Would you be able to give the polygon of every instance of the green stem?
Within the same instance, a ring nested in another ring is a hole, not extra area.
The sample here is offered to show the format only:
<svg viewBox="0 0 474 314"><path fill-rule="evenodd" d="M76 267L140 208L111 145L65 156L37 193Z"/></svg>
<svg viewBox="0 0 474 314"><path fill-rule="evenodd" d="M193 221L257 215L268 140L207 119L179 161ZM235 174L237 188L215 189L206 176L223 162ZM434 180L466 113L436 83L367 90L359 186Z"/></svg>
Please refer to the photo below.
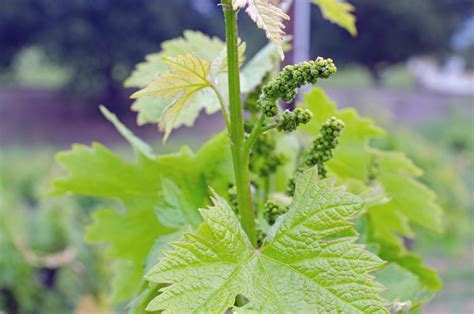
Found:
<svg viewBox="0 0 474 314"><path fill-rule="evenodd" d="M275 124L270 124L266 126L262 128L261 127L260 134L262 134L277 127L277 125Z"/></svg>
<svg viewBox="0 0 474 314"><path fill-rule="evenodd" d="M227 53L229 96L230 120L230 132L231 147L237 192L237 196L241 223L251 242L255 247L257 244L256 238L255 215L253 208L250 186L249 161L249 156L248 151L243 149L244 139L244 134L241 97L240 90L239 58L238 49L237 20L237 13L232 7L232 0L221 0L222 5L225 17Z"/></svg>
<svg viewBox="0 0 474 314"><path fill-rule="evenodd" d="M251 148L256 140L260 134L261 129L263 125L263 123L265 119L265 115L261 114L258 119L253 128L247 140L244 144L244 150L248 153L250 153Z"/></svg>
<svg viewBox="0 0 474 314"><path fill-rule="evenodd" d="M211 85L211 87L217 96L221 107L221 110L223 114L227 129L230 130L230 122L228 116L227 110L224 99L221 92L213 85Z"/></svg>

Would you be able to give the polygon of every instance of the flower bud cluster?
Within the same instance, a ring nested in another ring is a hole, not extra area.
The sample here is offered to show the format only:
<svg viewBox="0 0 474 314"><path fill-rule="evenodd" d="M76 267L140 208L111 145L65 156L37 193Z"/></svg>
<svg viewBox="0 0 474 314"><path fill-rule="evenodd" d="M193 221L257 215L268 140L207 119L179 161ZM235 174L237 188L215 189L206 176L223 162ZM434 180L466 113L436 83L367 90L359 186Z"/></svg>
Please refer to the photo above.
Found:
<svg viewBox="0 0 474 314"><path fill-rule="evenodd" d="M327 173L324 163L328 161L332 158L334 149L335 149L339 141L339 137L344 127L344 123L339 119L332 117L325 122L322 126L319 134L313 142L312 146L309 151L305 161L306 165L310 167L317 165L318 170L318 174L323 177L326 177Z"/></svg>
<svg viewBox="0 0 474 314"><path fill-rule="evenodd" d="M262 92L262 89L264 85L268 82L270 78L270 74L267 74L263 80L263 82L255 88L252 92L248 93L248 94L243 104L243 108L248 112L253 113L258 113L259 111L259 97Z"/></svg>
<svg viewBox="0 0 474 314"><path fill-rule="evenodd" d="M278 114L277 100L281 99L288 103L296 98L298 88L307 84L315 84L320 77L325 79L336 72L336 67L334 64L332 59L325 59L319 56L315 61L307 61L294 65L288 65L279 73L277 77L272 80L263 87L258 102L259 107L263 114L268 117L273 117Z"/></svg>
<svg viewBox="0 0 474 314"><path fill-rule="evenodd" d="M380 162L376 155L374 155L368 167L367 182L369 184L376 180L380 170Z"/></svg>
<svg viewBox="0 0 474 314"><path fill-rule="evenodd" d="M296 186L296 176L300 174L304 171L304 168L302 166L295 171L295 175L291 178L289 180L287 184L287 186L286 193L290 196L294 196L294 194Z"/></svg>
<svg viewBox="0 0 474 314"><path fill-rule="evenodd" d="M294 111L286 110L276 119L277 130L285 132L291 132L295 130L301 124L305 124L309 122L313 116L312 112L307 109L296 108Z"/></svg>
<svg viewBox="0 0 474 314"><path fill-rule="evenodd" d="M288 206L282 206L271 200L269 200L265 203L264 208L263 215L266 221L271 225L273 225L278 217L283 214L285 214L288 210Z"/></svg>
<svg viewBox="0 0 474 314"><path fill-rule="evenodd" d="M235 185L230 185L228 191L228 198L230 207L231 207L234 212L234 213L238 214L238 204L237 193L237 189Z"/></svg>
<svg viewBox="0 0 474 314"><path fill-rule="evenodd" d="M271 134L265 133L260 136L257 140L250 155L250 168L251 172L255 174L259 177L265 177L275 172L277 168L285 162L286 158L284 155L275 152L276 142L275 138Z"/></svg>

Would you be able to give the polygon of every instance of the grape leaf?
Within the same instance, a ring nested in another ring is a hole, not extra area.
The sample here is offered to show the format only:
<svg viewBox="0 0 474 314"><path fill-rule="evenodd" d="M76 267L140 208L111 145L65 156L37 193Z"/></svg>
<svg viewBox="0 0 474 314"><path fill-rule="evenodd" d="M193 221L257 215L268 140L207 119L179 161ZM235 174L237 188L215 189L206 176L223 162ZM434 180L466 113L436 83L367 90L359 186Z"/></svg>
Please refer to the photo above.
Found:
<svg viewBox="0 0 474 314"><path fill-rule="evenodd" d="M121 213L114 209L104 209L96 211L93 215L93 223L87 227L85 238L88 243L107 244L107 256L113 260L113 269L114 269L111 286L111 297L113 302L118 302L126 300L137 292L139 282L140 282L144 272L143 262L149 254L150 249L153 245L156 239L168 233L171 229L166 228L158 222L150 208L150 204L146 205L143 201L133 205L129 204L126 212Z"/></svg>
<svg viewBox="0 0 474 314"><path fill-rule="evenodd" d="M136 68L128 79L124 83L126 87L144 88L162 74L167 72L168 67L162 58L190 53L202 60L208 61L211 65L209 78L226 99L227 92L227 79L223 73L226 62L226 51L225 44L219 39L215 37L211 38L199 32L193 31L184 31L184 37L163 42L161 52L146 56L146 62L138 64ZM270 43L254 56L244 67L241 74L242 88L243 93L251 91L263 80L264 76L278 65L277 48ZM174 127L184 126L192 126L203 107L209 115L216 112L221 108L217 97L212 89L204 89L196 93L196 97L189 99L188 104L174 122ZM132 105L132 110L138 112L137 119L137 124L157 123L161 120L166 108L172 103L173 99L168 99L144 96L137 99ZM240 62L244 62L245 44L241 43L239 47Z"/></svg>
<svg viewBox="0 0 474 314"><path fill-rule="evenodd" d="M278 67L279 63L278 52L274 44L268 44L260 50L249 62L246 63L242 69L240 76L241 80L241 93L247 93L254 90L263 80L267 74Z"/></svg>
<svg viewBox="0 0 474 314"><path fill-rule="evenodd" d="M415 237L411 225L416 224L435 232L441 232L441 224L442 210L436 202L434 193L416 179L422 172L402 153L375 150L369 146L368 141L373 138L385 135L383 130L378 128L370 119L361 118L354 109L344 109L338 110L336 106L321 89L317 88L304 96L305 104L297 105L312 110L314 117L310 123L301 127L303 131L314 137L324 121L333 116L337 117L344 121L345 127L340 139L340 143L334 153L333 159L326 164L332 175L349 186L351 190L359 192L371 187L366 186L369 169L375 158L378 164L376 183L383 191L388 198L389 202L376 203L367 208L367 217L369 221L368 234L368 243L374 243L381 247L380 257L388 261L395 262L415 274L426 288L432 291L438 290L441 285L440 280L435 271L424 265L420 259L405 249L403 237Z"/></svg>
<svg viewBox="0 0 474 314"><path fill-rule="evenodd" d="M349 4L346 0L312 0L312 2L320 7L323 17L331 22L336 24L348 31L353 36L357 35L357 29L355 24L356 18L353 13L355 9L353 5Z"/></svg>
<svg viewBox="0 0 474 314"><path fill-rule="evenodd" d="M289 20L289 16L285 13L277 6L274 5L272 0L234 0L233 5L234 9L245 8L246 6L246 12L259 28L264 30L268 39L275 43L276 46L281 59L284 59L284 55L282 47L283 35L285 34L284 29L285 27L283 21L285 20Z"/></svg>
<svg viewBox="0 0 474 314"><path fill-rule="evenodd" d="M208 76L210 69L210 62L200 59L191 54L185 55L179 55L175 57L164 57L164 62L170 66L169 72L163 73L158 78L143 89L135 93L130 97L137 98L144 96L153 96L165 99L173 99L164 111L159 123L161 131L165 131L164 142L172 130L176 125L176 120L183 110L196 95L197 92L212 86L212 83L209 81Z"/></svg>
<svg viewBox="0 0 474 314"><path fill-rule="evenodd" d="M145 269L144 260L155 260L158 250L164 246L163 241L184 228L177 229L177 225L167 226L160 221L154 212L159 211L160 198L165 182L176 188L174 198L182 197L176 202L190 204L189 208L195 209L208 203L207 185L213 185L222 193L226 192L233 177L228 139L226 135L222 133L211 139L195 154L185 147L175 154L163 155L153 158L149 158L139 151L138 160L133 163L127 162L99 144L94 144L90 147L75 144L72 150L58 154L57 158L60 164L69 172L68 176L54 181L52 194L74 193L74 194L116 199L120 200L123 206L122 211L107 209L97 211L94 215L94 223L87 228L87 241L108 244L108 253L119 269L126 268L125 275L118 272L117 276L127 276L124 280L114 277L113 296L115 301L125 300L136 293ZM199 224L188 215L180 216L188 221L186 226ZM118 119L115 126L126 128L121 124L117 124Z"/></svg>
<svg viewBox="0 0 474 314"><path fill-rule="evenodd" d="M179 187L171 180L164 178L162 180L162 190L157 207L156 206L155 212L159 220L163 225L174 228L181 228L191 225L196 228L201 222L199 214L186 199L182 196L183 194Z"/></svg>
<svg viewBox="0 0 474 314"><path fill-rule="evenodd" d="M341 178L348 179L357 179L365 182L368 175L368 169L372 159L372 154L369 149L368 142L371 138L384 136L386 132L376 126L372 120L360 117L357 112L352 108L338 109L335 103L333 103L321 88L315 88L304 95L304 103L298 103L299 107L310 109L313 113L313 119L307 124L300 127L301 130L314 138L325 121L334 116L344 121L345 127L340 138L340 143L334 152L334 156L326 165L329 171Z"/></svg>
<svg viewBox="0 0 474 314"><path fill-rule="evenodd" d="M422 174L421 169L417 168L404 154L397 152L386 152L374 150L380 167L378 179L382 184L386 192L390 197L390 202L378 206L370 207L367 214L369 218L372 239L381 244L380 256L389 260L395 261L400 265L416 274L429 291L438 291L441 287L441 280L434 270L424 265L419 257L405 250L403 240L398 236L415 237L409 223L414 223L434 232L442 232L442 208L436 203L435 194L424 185L413 178Z"/></svg>
<svg viewBox="0 0 474 314"><path fill-rule="evenodd" d="M116 115L111 112L104 106L99 106L100 110L104 117L112 123L119 132L129 143L132 147L145 156L149 158L154 158L156 157L151 146L136 136L118 119Z"/></svg>
<svg viewBox="0 0 474 314"><path fill-rule="evenodd" d="M390 263L382 269L376 273L377 280L385 286L388 290L384 293L384 297L392 303L392 309L395 303L403 303L408 305L409 309L413 310L421 305L419 304L426 302L430 297L430 293L426 292L419 280L413 273L401 267L395 263ZM394 311L394 313L398 313L401 311Z"/></svg>
<svg viewBox="0 0 474 314"><path fill-rule="evenodd" d="M363 207L360 199L334 186L333 179L316 182L313 168L298 178L295 198L288 212L267 238L263 247L258 250L252 247L236 216L227 203L216 194L214 198L214 206L200 210L205 222L196 233L186 233L183 241L172 243L172 248L147 275L148 280L159 283L172 283L148 305L147 310L164 310L168 312L224 312L233 306L236 296L241 295L250 300L246 305L234 310L245 312L283 313L288 312L327 312L334 311L356 313L388 313L379 294L385 289L366 273L381 268L382 261L353 242L355 238L327 238L352 227L349 221Z"/></svg>
<svg viewBox="0 0 474 314"><path fill-rule="evenodd" d="M202 60L212 63L225 49L225 44L217 37L209 37L200 32L187 30L184 33L183 37L163 42L161 46L161 52L148 55L145 62L138 64L129 78L125 81L124 86L129 87L144 88L161 75L168 71L168 65L164 62L163 58L190 53ZM175 120L173 127L176 128L182 125L192 126L198 116L200 111L204 108L209 115L220 110L219 100L212 90L205 89L196 93L195 98L187 100L189 103ZM132 104L132 109L138 112L137 121L139 125L150 123L157 123L161 120L166 108L172 103L173 99L167 99L151 97L141 97ZM226 86L223 86L221 91L224 95ZM218 88L226 82L219 82Z"/></svg>
<svg viewBox="0 0 474 314"><path fill-rule="evenodd" d="M436 194L414 178L422 175L422 170L416 167L403 153L397 152L387 152L374 150L379 164L379 172L378 179L382 184L385 190L391 198L391 202L382 206L394 207L401 211L409 220L425 228L434 232L442 232L442 209L436 202Z"/></svg>
<svg viewBox="0 0 474 314"><path fill-rule="evenodd" d="M167 72L168 66L163 61L163 57L170 57L190 53L196 56L197 58L211 62L225 49L225 43L217 37L210 37L200 32L196 31L186 30L182 37L166 41L161 44L161 51L158 53L154 53L146 56L146 61L137 65L135 69L130 76L124 83L125 87L133 87L142 88L146 86L161 74Z"/></svg>

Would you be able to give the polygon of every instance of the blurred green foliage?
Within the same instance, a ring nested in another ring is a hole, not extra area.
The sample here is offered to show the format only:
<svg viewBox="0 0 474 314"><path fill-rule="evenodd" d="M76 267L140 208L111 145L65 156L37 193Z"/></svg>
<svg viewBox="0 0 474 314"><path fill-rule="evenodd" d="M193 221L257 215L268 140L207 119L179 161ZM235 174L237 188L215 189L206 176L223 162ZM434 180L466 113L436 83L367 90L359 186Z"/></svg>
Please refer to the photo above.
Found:
<svg viewBox="0 0 474 314"><path fill-rule="evenodd" d="M427 234L417 229L418 237L414 244L419 251L436 256L457 256L464 253L474 234L471 224L474 218L474 200L470 194L474 187L474 132L470 114L464 109L450 111L445 119L420 123L413 128L405 128L395 132L393 136L383 140L379 140L375 144L386 149L399 149L405 151L414 162L426 171L420 179L437 193L442 206L446 212L443 222L445 231L440 235Z"/></svg>
<svg viewBox="0 0 474 314"><path fill-rule="evenodd" d="M2 151L0 168L0 312L13 313L61 313L72 312L84 297L100 300L104 281L109 272L104 266L101 255L97 249L87 246L83 242L83 224L89 219L85 212L81 209L82 205L95 206L90 199L52 198L45 197L50 176L53 172L51 152L47 151L19 150Z"/></svg>

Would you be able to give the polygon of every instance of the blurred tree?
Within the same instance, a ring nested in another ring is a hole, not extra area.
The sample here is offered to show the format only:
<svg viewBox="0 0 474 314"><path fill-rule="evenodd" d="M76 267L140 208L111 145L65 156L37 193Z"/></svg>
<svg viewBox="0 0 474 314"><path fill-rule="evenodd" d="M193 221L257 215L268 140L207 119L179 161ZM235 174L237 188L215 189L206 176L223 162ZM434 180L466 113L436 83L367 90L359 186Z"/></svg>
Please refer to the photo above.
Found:
<svg viewBox="0 0 474 314"><path fill-rule="evenodd" d="M459 25L473 10L472 0L403 0L391 1L369 0L351 0L350 2L355 5L356 9L358 36L352 37L343 30L337 27L324 22L319 12L315 7L314 11L312 41L312 55L333 55L338 64L347 63L358 63L368 67L376 80L380 77L380 69L387 65L405 61L412 56L422 54L428 54L442 57L451 50L451 37Z"/></svg>
<svg viewBox="0 0 474 314"><path fill-rule="evenodd" d="M121 93L121 82L130 72L135 64L143 60L144 55L158 50L161 41L181 35L184 29L195 29L211 34L215 34L217 19L209 19L209 14L220 9L212 3L207 10L196 10L196 5L190 7L189 0L159 0L155 1L143 0L71 0L65 1L43 0L3 0L0 9L0 45L2 49L0 65L6 67L10 65L15 54L22 48L33 45L43 48L52 61L70 69L73 74L67 90L71 94L79 94L82 99L91 98L105 102L109 105L116 106L124 102L125 97Z"/></svg>

